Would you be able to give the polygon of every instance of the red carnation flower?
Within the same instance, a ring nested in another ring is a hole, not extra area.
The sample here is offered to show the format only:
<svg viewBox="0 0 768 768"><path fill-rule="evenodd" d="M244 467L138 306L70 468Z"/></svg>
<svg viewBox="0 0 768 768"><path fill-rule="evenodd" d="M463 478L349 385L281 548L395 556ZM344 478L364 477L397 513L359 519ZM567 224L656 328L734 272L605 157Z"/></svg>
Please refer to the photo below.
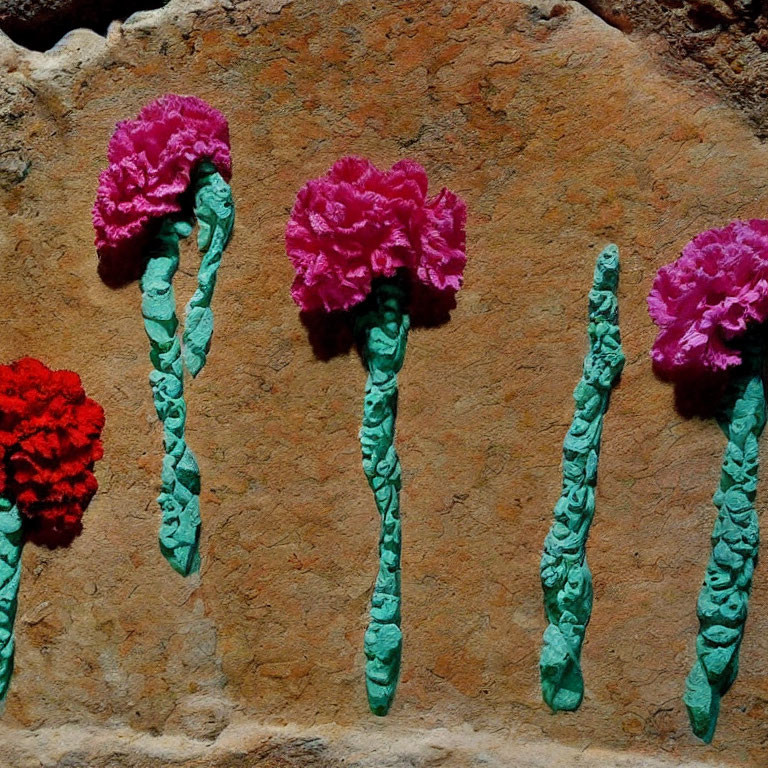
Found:
<svg viewBox="0 0 768 768"><path fill-rule="evenodd" d="M10 365L0 367L0 493L16 503L26 520L27 538L50 547L70 543L82 530L81 518L98 486L92 471L95 462L104 456L100 438L105 419L102 407L85 395L79 375L69 371L52 371L35 359L24 358Z"/></svg>

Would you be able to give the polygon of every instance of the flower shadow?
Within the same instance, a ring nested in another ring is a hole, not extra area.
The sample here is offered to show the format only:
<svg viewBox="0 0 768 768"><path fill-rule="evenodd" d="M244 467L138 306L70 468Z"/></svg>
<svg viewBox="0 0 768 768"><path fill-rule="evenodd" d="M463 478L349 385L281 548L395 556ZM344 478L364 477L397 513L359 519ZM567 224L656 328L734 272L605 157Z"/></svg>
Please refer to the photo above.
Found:
<svg viewBox="0 0 768 768"><path fill-rule="evenodd" d="M64 529L43 523L39 520L24 519L24 532L25 540L40 546L46 547L50 550L69 547L75 539L82 533L83 527L81 522L74 523Z"/></svg>
<svg viewBox="0 0 768 768"><path fill-rule="evenodd" d="M674 403L676 411L685 419L696 418L708 419L717 417L722 404L723 396L728 384L728 376L726 372L720 373L684 372L673 377L664 374L654 362L653 370L659 380L674 384Z"/></svg>
<svg viewBox="0 0 768 768"><path fill-rule="evenodd" d="M134 240L121 247L103 249L99 256L97 272L104 284L113 289L119 289L141 278L144 272L150 255L147 250L159 228L159 222L152 222L144 233L136 236Z"/></svg>
<svg viewBox="0 0 768 768"><path fill-rule="evenodd" d="M351 310L328 312L321 310L299 312L300 321L304 325L309 342L317 359L326 362L335 357L348 354L354 346L362 359L361 351L354 331L356 308ZM450 320L451 313L457 306L455 291L438 291L414 280L409 286L409 313L411 321L411 329L430 328L442 326Z"/></svg>
<svg viewBox="0 0 768 768"><path fill-rule="evenodd" d="M326 362L337 356L348 354L354 343L354 317L352 312L339 311L327 312L320 310L300 311L299 317L306 330L309 342L317 359Z"/></svg>

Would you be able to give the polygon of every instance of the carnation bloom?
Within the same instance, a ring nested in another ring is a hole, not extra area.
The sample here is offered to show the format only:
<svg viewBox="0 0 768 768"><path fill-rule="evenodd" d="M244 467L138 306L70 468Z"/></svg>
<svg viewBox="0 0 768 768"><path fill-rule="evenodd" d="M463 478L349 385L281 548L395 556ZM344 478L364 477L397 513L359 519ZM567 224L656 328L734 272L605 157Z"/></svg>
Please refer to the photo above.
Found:
<svg viewBox="0 0 768 768"><path fill-rule="evenodd" d="M109 166L101 173L93 215L95 242L100 262L100 273L107 279L119 275L115 282L138 278L143 265L145 246L159 220L168 215L180 212L183 207L182 196L189 186L192 173L200 161L209 160L227 181L231 178L231 165L228 124L223 115L197 97L168 94L144 107L136 119L119 123L109 143L108 154Z"/></svg>
<svg viewBox="0 0 768 768"><path fill-rule="evenodd" d="M159 539L161 551L175 569L185 576L198 567L200 477L197 462L185 439L184 368L195 378L204 367L210 350L214 323L212 303L218 270L234 224L228 125L223 115L199 99L168 94L143 108L137 119L119 123L109 144L107 169L102 173L93 214L100 277L112 287L140 277L144 326L151 346L150 359L155 369L150 378L157 415L163 423L165 452L159 505L163 513ZM192 212L198 225L197 242L202 258L197 277L197 287L186 308L183 332L178 339L178 320L172 281L180 262L180 240L192 233Z"/></svg>
<svg viewBox="0 0 768 768"><path fill-rule="evenodd" d="M345 157L335 163L325 176L307 182L299 193L286 229L286 251L297 273L291 291L295 302L304 310L346 310L363 301L370 291L373 277L392 277L400 269L407 269L412 277L439 290L459 290L466 260L464 229L467 209L459 197L444 189L435 198L427 199L427 176L422 166L410 160L399 161L387 172L382 172L365 158Z"/></svg>
<svg viewBox="0 0 768 768"><path fill-rule="evenodd" d="M392 703L398 682L402 650L401 609L401 535L400 512L401 467L394 443L398 393L397 377L404 361L412 310L437 307L442 312L461 285L465 263L465 203L445 188L433 198L427 198L428 180L423 166L405 159L384 173L364 158L345 157L336 162L325 176L307 182L300 190L286 228L286 251L296 273L290 293L303 311L359 309L343 318L352 319L362 358L369 372L360 435L364 470L382 521L379 542L379 568L371 600L370 621L364 637L367 694L370 708L375 715L386 715Z"/></svg>
<svg viewBox="0 0 768 768"><path fill-rule="evenodd" d="M686 411L699 410L703 404L716 418L727 439L719 487L712 498L718 512L711 539L711 553L697 604L699 624L695 662L687 678L684 699L694 733L708 744L714 736L722 697L734 683L739 669L739 653L748 613L748 603L759 547L759 521L755 507L760 439L766 423L765 384L763 374L765 359L765 322L768 317L768 220L737 221L697 235L684 249L679 260L659 270L648 298L649 313L660 329L651 354L658 372L674 380L679 403ZM689 392L695 392L697 397L689 401Z"/></svg>
<svg viewBox="0 0 768 768"><path fill-rule="evenodd" d="M68 542L81 532L81 517L98 487L92 471L94 463L104 455L100 438L104 422L104 412L100 405L86 397L79 376L71 371L52 371L37 360L24 358L10 365L0 367L0 494L14 501L27 521L27 535L34 541L52 546Z"/></svg>
<svg viewBox="0 0 768 768"><path fill-rule="evenodd" d="M723 228L710 230L696 236L684 249L679 260L660 269L655 279L648 301L650 315L660 329L652 351L652 356L658 372L671 377L681 377L703 373L715 373L740 364L742 360L741 352L733 343L751 324L762 323L768 318L768 220L753 219L749 221L735 221Z"/></svg>

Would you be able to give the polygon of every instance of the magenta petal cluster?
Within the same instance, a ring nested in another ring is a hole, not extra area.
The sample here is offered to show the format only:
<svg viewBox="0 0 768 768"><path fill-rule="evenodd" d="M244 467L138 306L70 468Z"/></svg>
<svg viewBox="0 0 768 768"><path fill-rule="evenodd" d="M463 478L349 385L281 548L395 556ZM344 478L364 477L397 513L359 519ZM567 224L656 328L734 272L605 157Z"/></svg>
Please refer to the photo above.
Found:
<svg viewBox="0 0 768 768"><path fill-rule="evenodd" d="M741 363L741 354L734 340L754 324L763 323L768 317L768 220L753 219L749 221L735 221L723 228L710 230L697 235L684 249L679 259L659 270L648 298L649 313L660 330L652 351L652 357L658 371L672 378L691 374L721 371Z"/></svg>
<svg viewBox="0 0 768 768"><path fill-rule="evenodd" d="M199 98L168 94L144 107L136 119L118 123L108 147L108 168L101 173L93 215L96 247L101 261L141 262L143 249L153 221L182 209L181 197L188 187L195 167L203 159L209 160L227 181L231 176L231 166L228 125L224 116ZM134 264L122 264L129 271Z"/></svg>
<svg viewBox="0 0 768 768"><path fill-rule="evenodd" d="M337 161L325 176L307 182L299 192L286 229L286 250L296 272L291 295L303 310L345 310L363 301L370 291L374 277L392 277L399 269L406 269L413 278L439 291L457 291L461 286L466 257L465 244L466 205L459 197L445 189L433 198L427 198L428 179L424 168L414 161L399 161L387 172L383 172L365 158L345 157Z"/></svg>

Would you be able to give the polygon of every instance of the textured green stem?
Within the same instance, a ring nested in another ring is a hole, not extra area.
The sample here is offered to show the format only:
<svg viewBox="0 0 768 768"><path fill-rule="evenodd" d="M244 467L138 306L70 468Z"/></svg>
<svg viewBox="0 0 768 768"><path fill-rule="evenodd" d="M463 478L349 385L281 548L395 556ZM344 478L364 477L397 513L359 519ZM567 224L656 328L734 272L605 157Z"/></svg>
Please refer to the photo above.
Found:
<svg viewBox="0 0 768 768"><path fill-rule="evenodd" d="M589 295L589 335L590 349L584 361L582 377L574 391L575 415L563 445L563 490L554 510L554 522L545 540L540 569L548 626L544 633L540 662L541 686L544 700L554 711L578 709L583 698L584 684L580 663L582 644L591 613L593 595L591 574L586 561L586 543L595 508L595 490L604 414L607 410L611 391L619 379L625 360L622 350L619 331L617 291L619 270L619 254L616 246L610 245L597 258L593 287Z"/></svg>
<svg viewBox="0 0 768 768"><path fill-rule="evenodd" d="M195 180L195 215L199 226L198 235L198 247L203 254L198 274L198 287L187 305L183 338L183 348L184 362L194 378L205 365L213 331L213 312L210 306L216 282L216 275L221 262L223 252L230 238L234 221L234 207L230 187L210 162L203 162L198 168Z"/></svg>
<svg viewBox="0 0 768 768"><path fill-rule="evenodd" d="M759 536L758 518L754 507L759 461L759 439L766 422L766 405L762 379L763 349L752 339L748 339L744 348L742 365L733 375L724 401L727 405L717 419L728 440L723 461L720 485L712 500L719 511L711 539L712 551L697 606L700 627L696 643L697 659L687 679L684 698L694 733L705 742L710 742L714 735L721 699L737 677L740 645L743 637L753 573L758 554Z"/></svg>
<svg viewBox="0 0 768 768"><path fill-rule="evenodd" d="M179 264L179 238L190 235L192 227L188 222L173 217L164 221L155 239L141 283L143 299L142 312L151 347L150 357L155 369L150 376L156 410L164 428L165 455L163 460L161 493L158 500L163 514L159 536L161 551L174 569L183 575L198 571L200 563L198 544L201 524L199 507L200 477L197 461L185 440L186 406L184 395L182 356L192 376L196 376L205 365L213 331L213 313L210 305L223 252L231 235L234 219L234 209L230 187L210 162L202 162L197 170L194 179L195 213L199 226L198 247L203 253L196 289L187 307L182 346L177 336L178 325L172 281Z"/></svg>
<svg viewBox="0 0 768 768"><path fill-rule="evenodd" d="M14 648L14 625L17 608L17 601L21 569L21 558L23 543L22 517L15 505L4 497L0 497L0 700L5 698L10 682L13 670Z"/></svg>
<svg viewBox="0 0 768 768"><path fill-rule="evenodd" d="M364 470L374 494L381 521L379 544L379 568L372 598L370 621L364 640L367 691L370 710L377 715L386 715L394 697L399 675L402 648L401 617L401 528L399 494L401 487L401 467L394 445L398 392L397 375L403 364L410 321L405 311L405 295L403 287L394 279L375 282L370 298L362 307L356 319L356 331L362 343L363 356L369 373L366 389L362 427L360 431Z"/></svg>
<svg viewBox="0 0 768 768"><path fill-rule="evenodd" d="M141 283L144 324L151 345L150 358L155 369L150 375L155 407L164 428L165 455L163 460L161 492L157 500L163 512L159 538L161 551L173 568L182 575L187 575L199 569L198 541L200 530L199 495L200 479L197 461L185 441L186 405L184 399L183 371L180 342L176 334L178 324L172 280L179 263L179 239L191 233L191 226L186 222L169 218L164 221L156 238Z"/></svg>

